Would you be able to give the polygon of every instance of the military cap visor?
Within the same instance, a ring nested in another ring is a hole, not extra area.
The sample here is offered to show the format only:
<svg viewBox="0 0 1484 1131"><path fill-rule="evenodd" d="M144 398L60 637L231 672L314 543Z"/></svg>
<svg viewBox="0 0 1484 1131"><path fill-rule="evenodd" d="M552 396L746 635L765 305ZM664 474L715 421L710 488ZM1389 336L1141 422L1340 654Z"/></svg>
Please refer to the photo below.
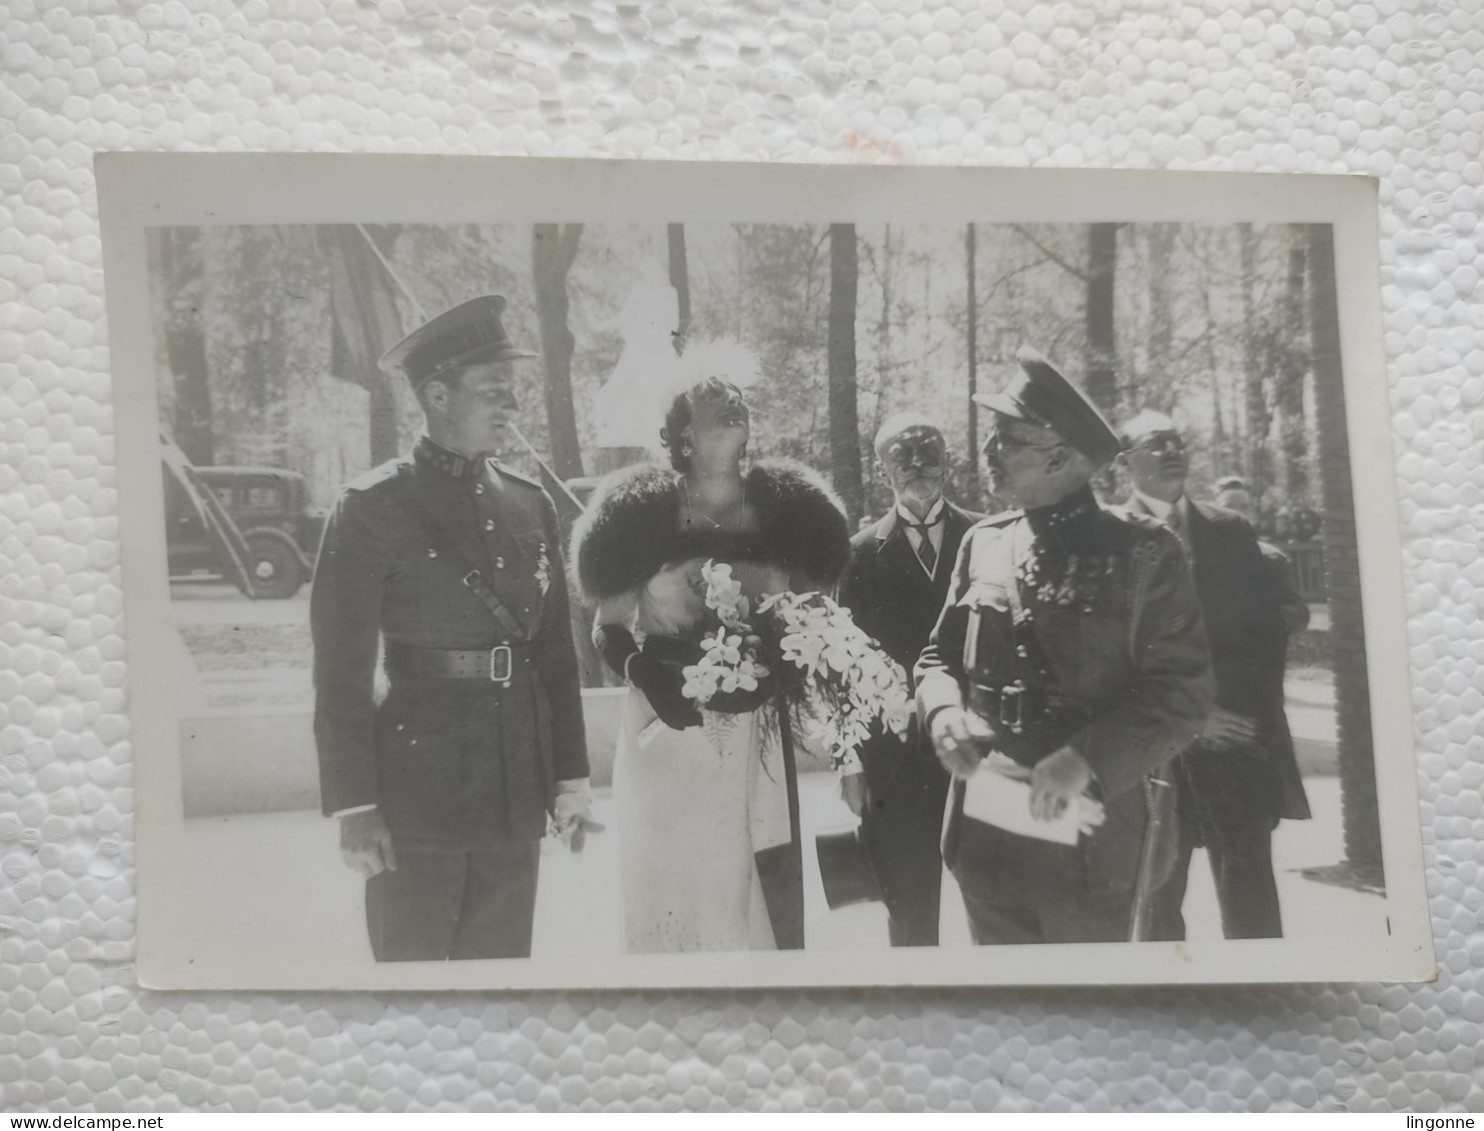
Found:
<svg viewBox="0 0 1484 1131"><path fill-rule="evenodd" d="M1017 356L1022 372L998 393L974 395L973 400L979 405L1005 417L1049 428L1086 457L1098 463L1109 463L1121 449L1119 439L1097 408L1048 362L1033 351L1025 350Z"/></svg>
<svg viewBox="0 0 1484 1131"><path fill-rule="evenodd" d="M504 330L502 319L507 300L501 295L489 295L471 300L440 314L402 339L381 358L379 365L383 371L404 373L415 391L431 380L472 364L539 357L536 353L516 347Z"/></svg>

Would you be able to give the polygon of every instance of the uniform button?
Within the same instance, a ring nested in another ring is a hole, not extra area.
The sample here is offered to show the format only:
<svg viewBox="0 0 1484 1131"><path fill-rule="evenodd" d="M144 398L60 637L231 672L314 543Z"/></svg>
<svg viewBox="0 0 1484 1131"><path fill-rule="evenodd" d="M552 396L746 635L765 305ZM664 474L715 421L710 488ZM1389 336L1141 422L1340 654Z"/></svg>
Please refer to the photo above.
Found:
<svg viewBox="0 0 1484 1131"><path fill-rule="evenodd" d="M397 723L395 729L399 732L405 730L405 724Z"/></svg>
<svg viewBox="0 0 1484 1131"><path fill-rule="evenodd" d="M418 739L414 738L409 740L409 746L416 746L418 743Z"/></svg>
<svg viewBox="0 0 1484 1131"><path fill-rule="evenodd" d="M428 556L430 559L437 558L438 554L436 549L429 548L428 552Z"/></svg>
<svg viewBox="0 0 1484 1131"><path fill-rule="evenodd" d="M495 523L493 519L485 519L484 528L487 531L493 531L495 527Z"/></svg>
<svg viewBox="0 0 1484 1131"><path fill-rule="evenodd" d="M483 483L477 483L474 488L476 494L483 494L485 489Z"/></svg>
<svg viewBox="0 0 1484 1131"><path fill-rule="evenodd" d="M501 556L497 556L494 560L494 565L497 570L503 570L506 565L505 559Z"/></svg>

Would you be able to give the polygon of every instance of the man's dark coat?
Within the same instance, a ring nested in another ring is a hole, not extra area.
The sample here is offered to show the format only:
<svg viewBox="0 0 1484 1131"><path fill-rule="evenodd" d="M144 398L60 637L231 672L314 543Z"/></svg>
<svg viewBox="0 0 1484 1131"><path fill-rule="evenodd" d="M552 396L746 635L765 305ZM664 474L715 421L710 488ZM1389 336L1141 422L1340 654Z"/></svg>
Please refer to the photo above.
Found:
<svg viewBox="0 0 1484 1131"><path fill-rule="evenodd" d="M863 818L863 840L884 890L893 945L933 945L937 943L942 861L940 839L949 778L916 726L904 743L889 733L878 733L859 751L872 803ZM981 517L944 500L943 535L933 576L929 577L912 546L895 506L880 520L857 533L852 540L852 559L840 585L840 603L851 611L857 624L878 641L909 677L946 600L952 569L965 533Z"/></svg>

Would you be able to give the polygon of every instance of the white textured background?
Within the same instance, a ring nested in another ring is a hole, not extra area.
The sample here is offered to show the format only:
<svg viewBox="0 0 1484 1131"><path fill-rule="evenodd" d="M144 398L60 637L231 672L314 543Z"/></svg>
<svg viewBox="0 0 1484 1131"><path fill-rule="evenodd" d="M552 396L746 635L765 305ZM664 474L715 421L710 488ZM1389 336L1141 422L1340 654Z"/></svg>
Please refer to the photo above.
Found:
<svg viewBox="0 0 1484 1131"><path fill-rule="evenodd" d="M863 3L839 8L814 0L466 4L461 0L215 0L143 4L125 0L6 0L0 14L0 585L0 1109L683 1107L1484 1109L1484 556L1484 361L1479 212L1484 111L1484 4L1206 1L1202 3ZM1133 991L310 997L146 994L133 988L132 810L108 359L91 153L117 149L386 151L1360 172L1381 177L1385 316L1400 476L1426 857L1441 976L1436 986Z"/></svg>

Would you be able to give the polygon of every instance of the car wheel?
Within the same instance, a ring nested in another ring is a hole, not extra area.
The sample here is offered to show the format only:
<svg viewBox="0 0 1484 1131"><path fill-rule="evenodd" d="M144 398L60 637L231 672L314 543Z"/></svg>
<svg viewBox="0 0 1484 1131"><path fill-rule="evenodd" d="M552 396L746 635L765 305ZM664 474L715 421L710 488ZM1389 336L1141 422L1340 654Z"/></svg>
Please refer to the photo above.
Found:
<svg viewBox="0 0 1484 1131"><path fill-rule="evenodd" d="M252 597L263 599L285 599L293 597L301 587L306 577L305 566L295 547L285 538L264 534L251 534L245 538L250 552L248 570L253 588Z"/></svg>

